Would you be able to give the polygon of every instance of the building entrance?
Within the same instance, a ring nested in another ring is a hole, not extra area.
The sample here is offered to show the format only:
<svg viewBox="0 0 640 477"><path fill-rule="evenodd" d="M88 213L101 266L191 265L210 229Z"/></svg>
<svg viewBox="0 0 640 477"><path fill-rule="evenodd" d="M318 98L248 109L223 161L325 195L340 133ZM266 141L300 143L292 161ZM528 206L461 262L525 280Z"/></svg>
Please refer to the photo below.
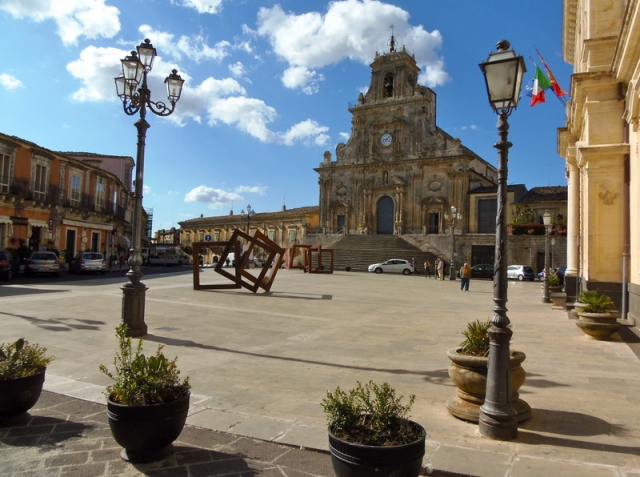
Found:
<svg viewBox="0 0 640 477"><path fill-rule="evenodd" d="M394 230L394 202L392 198L388 196L384 196L378 201L377 208L377 234L393 234Z"/></svg>

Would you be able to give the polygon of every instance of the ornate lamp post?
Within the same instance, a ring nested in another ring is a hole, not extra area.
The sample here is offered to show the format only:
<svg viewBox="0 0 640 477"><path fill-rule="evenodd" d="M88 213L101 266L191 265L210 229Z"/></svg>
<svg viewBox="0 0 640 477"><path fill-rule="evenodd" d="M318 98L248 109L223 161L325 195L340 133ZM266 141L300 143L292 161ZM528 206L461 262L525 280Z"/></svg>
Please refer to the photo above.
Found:
<svg viewBox="0 0 640 477"><path fill-rule="evenodd" d="M551 215L546 209L543 215L543 221L545 228L545 255L543 285L542 303L550 303L549 288L548 280L549 274L549 257L550 253L549 240L549 232L551 221Z"/></svg>
<svg viewBox="0 0 640 477"><path fill-rule="evenodd" d="M494 146L498 151L498 178L495 257L493 291L494 289L492 326L489 331L490 347L485 403L480 407L479 429L481 434L494 439L507 440L516 438L518 430L512 400L509 351L509 345L512 334L506 306L507 299L506 248L507 232L505 208L507 204L508 151L512 144L507 140L509 124L506 119L517 106L523 77L526 70L523 58L510 49L510 42L503 40L497 43L497 52L490 54L486 62L479 65L484 75L490 104L499 117L497 127L500 139Z"/></svg>
<svg viewBox="0 0 640 477"><path fill-rule="evenodd" d="M456 221L460 221L462 219L462 215L458 212L455 206L451 206L451 214L445 213L445 219L450 221L451 244L451 248L450 273L450 280L456 280L456 269L454 256L455 252L455 227Z"/></svg>
<svg viewBox="0 0 640 477"><path fill-rule="evenodd" d="M247 234L250 234L250 224L251 220L255 213L255 212L251 207L250 205L247 205Z"/></svg>
<svg viewBox="0 0 640 477"><path fill-rule="evenodd" d="M146 119L147 108L157 116L167 116L173 113L176 104L180 97L184 82L175 69L165 80L170 106L160 101L155 102L151 100L151 92L147 85L147 75L151 71L156 54L156 50L147 38L130 55L121 60L123 74L115 78L116 90L123 104L124 112L129 115L139 114L139 119L135 124L137 131L137 142L133 216L132 221L132 242L129 260L130 269L127 273L130 282L123 286L122 322L128 326L128 336L144 336L147 332L147 326L144 320L146 286L140 280L143 275L141 271L141 239L143 223L142 209L144 162L146 131L150 126Z"/></svg>

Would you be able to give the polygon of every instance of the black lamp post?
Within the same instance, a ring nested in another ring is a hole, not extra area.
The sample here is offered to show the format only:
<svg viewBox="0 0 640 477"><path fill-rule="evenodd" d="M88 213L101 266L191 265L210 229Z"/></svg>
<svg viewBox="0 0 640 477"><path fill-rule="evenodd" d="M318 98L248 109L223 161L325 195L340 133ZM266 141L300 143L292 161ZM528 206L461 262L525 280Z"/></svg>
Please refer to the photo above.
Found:
<svg viewBox="0 0 640 477"><path fill-rule="evenodd" d="M509 345L512 333L506 307L507 297L506 248L507 232L505 208L507 204L508 151L512 145L507 139L509 126L507 120L511 112L517 107L523 76L526 70L523 58L510 49L510 42L503 40L496 45L498 51L490 54L486 62L479 65L484 75L490 103L499 118L497 126L500 140L493 146L498 150L498 177L495 256L493 288L494 292L492 325L489 331L490 343L489 359L485 403L480 407L479 429L481 434L494 439L507 440L517 437L517 422L512 400Z"/></svg>
<svg viewBox="0 0 640 477"><path fill-rule="evenodd" d="M451 246L450 273L450 280L456 280L456 269L454 256L455 252L455 227L456 221L460 221L462 219L462 215L458 212L456 206L451 206L451 214L445 213L445 219L450 220Z"/></svg>
<svg viewBox="0 0 640 477"><path fill-rule="evenodd" d="M151 92L147 85L147 74L151 71L156 54L156 50L147 38L130 55L121 60L123 74L115 79L117 93L122 101L124 112L128 115L140 114L140 118L135 124L137 131L137 143L133 217L132 222L132 242L129 260L130 269L127 273L130 282L123 286L122 322L128 326L128 336L144 336L147 332L147 326L144 320L146 286L140 280L143 275L141 268L142 261L141 250L141 239L143 223L142 209L144 162L146 131L150 126L146 119L147 108L156 115L165 116L172 114L180 97L184 82L175 69L165 80L170 107L161 101L151 101Z"/></svg>
<svg viewBox="0 0 640 477"><path fill-rule="evenodd" d="M250 224L251 220L255 213L255 212L251 207L250 205L247 205L247 234L250 234Z"/></svg>
<svg viewBox="0 0 640 477"><path fill-rule="evenodd" d="M549 258L550 254L549 249L549 230L551 222L551 215L546 209L543 215L543 221L545 228L545 255L543 284L543 288L542 303L550 303L549 288L548 280L549 274Z"/></svg>

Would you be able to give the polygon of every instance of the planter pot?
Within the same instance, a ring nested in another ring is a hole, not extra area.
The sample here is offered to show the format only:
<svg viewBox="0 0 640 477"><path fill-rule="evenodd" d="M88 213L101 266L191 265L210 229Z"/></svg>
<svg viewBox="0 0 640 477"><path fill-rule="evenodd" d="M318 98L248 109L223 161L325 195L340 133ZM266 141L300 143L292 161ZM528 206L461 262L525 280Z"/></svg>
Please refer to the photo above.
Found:
<svg viewBox="0 0 640 477"><path fill-rule="evenodd" d="M162 459L173 453L172 443L178 438L185 424L189 407L190 392L183 397L172 402L148 406L127 406L108 400L107 407L107 413L110 427L114 438L118 444L124 448L121 454L122 459L135 463L151 462Z"/></svg>
<svg viewBox="0 0 640 477"><path fill-rule="evenodd" d="M552 304L552 309L556 309L560 310L564 309L564 307L567 297L566 293L552 293L551 292L550 297Z"/></svg>
<svg viewBox="0 0 640 477"><path fill-rule="evenodd" d="M46 370L31 376L5 380L0 380L0 418L4 418L16 416L25 413L35 405L40 396L45 378Z"/></svg>
<svg viewBox="0 0 640 477"><path fill-rule="evenodd" d="M579 318L579 314L587 305L583 303L576 301L573 306L572 312L575 318Z"/></svg>
<svg viewBox="0 0 640 477"><path fill-rule="evenodd" d="M333 468L337 477L375 477L390 476L415 477L419 476L425 451L426 430L417 423L410 421L413 426L420 431L420 438L414 442L408 444L395 446L370 446L351 443L338 438L329 431L329 447Z"/></svg>
<svg viewBox="0 0 640 477"><path fill-rule="evenodd" d="M480 407L484 402L486 394L486 385L488 369L488 357L480 357L463 355L458 352L458 348L454 348L447 351L447 355L452 362L448 370L449 375L457 388L456 395L447 401L447 407L450 413L458 418L475 423L479 423ZM512 393L512 401L516 414L516 421L522 422L531 417L531 407L523 400L519 398L518 390L525 381L526 374L521 364L526 358L525 353L518 351L511 351L510 366Z"/></svg>
<svg viewBox="0 0 640 477"><path fill-rule="evenodd" d="M621 324L617 322L617 313L589 313L580 311L578 312L579 320L575 323L583 332L597 340L609 340L611 336L621 327Z"/></svg>

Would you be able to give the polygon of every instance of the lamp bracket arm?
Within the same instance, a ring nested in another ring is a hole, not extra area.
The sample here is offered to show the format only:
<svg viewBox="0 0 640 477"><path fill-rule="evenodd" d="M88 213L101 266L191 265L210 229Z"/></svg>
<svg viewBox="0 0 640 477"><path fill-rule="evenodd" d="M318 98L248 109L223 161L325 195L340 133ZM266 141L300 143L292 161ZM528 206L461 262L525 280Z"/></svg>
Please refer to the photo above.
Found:
<svg viewBox="0 0 640 477"><path fill-rule="evenodd" d="M167 106L165 102L159 101L155 102L148 100L147 104L149 108L155 115L162 116L168 116L172 114L175 108L175 102L171 103L171 107Z"/></svg>

